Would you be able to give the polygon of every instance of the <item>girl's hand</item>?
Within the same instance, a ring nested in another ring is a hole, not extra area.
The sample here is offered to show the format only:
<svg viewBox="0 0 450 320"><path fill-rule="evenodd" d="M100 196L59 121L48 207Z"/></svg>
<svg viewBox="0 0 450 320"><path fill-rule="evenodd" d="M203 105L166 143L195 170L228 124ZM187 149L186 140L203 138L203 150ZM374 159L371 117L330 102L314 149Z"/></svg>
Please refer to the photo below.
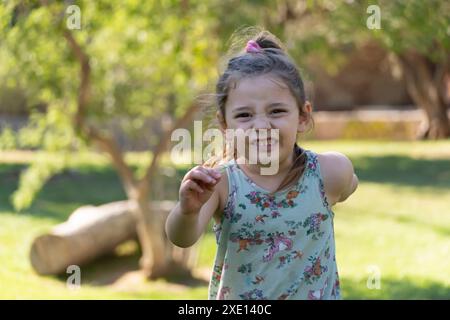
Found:
<svg viewBox="0 0 450 320"><path fill-rule="evenodd" d="M208 168L201 166L196 166L185 175L181 183L179 193L179 197L181 212L184 214L197 214L200 210L204 203L206 203L213 193L216 185L220 180L221 176L220 172L215 169Z"/></svg>

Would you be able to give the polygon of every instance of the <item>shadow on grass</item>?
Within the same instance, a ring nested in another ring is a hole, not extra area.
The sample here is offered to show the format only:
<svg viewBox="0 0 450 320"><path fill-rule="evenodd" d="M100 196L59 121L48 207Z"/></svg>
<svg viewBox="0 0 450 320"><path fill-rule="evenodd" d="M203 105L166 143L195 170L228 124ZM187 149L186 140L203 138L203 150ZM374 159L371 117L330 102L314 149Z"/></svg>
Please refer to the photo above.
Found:
<svg viewBox="0 0 450 320"><path fill-rule="evenodd" d="M31 207L18 214L28 214L34 217L41 217L52 218L58 222L64 220L78 207L89 204L98 205L109 202L126 199L119 180L116 173L113 169L105 167L106 168L94 168L88 171L84 170L79 171L67 170L51 178L37 195ZM17 189L19 185L19 179L21 172L28 167L24 165L6 164L0 164L0 210L14 212L11 200L11 196Z"/></svg>
<svg viewBox="0 0 450 320"><path fill-rule="evenodd" d="M380 289L369 289L367 286L366 280L357 280L349 278L341 278L341 287L343 299L350 299L354 300L367 299L388 299L392 300L407 299L450 299L450 287L445 285L446 284L424 279L421 282L410 278L400 279L387 278L381 277Z"/></svg>
<svg viewBox="0 0 450 320"><path fill-rule="evenodd" d="M94 261L80 267L81 271L81 284L84 285L84 284L94 286L106 286L114 284L118 280L126 274L132 272L139 271L139 253L120 256L113 253L111 253L98 258ZM66 282L70 274L61 274L56 276L57 279L61 281Z"/></svg>
<svg viewBox="0 0 450 320"><path fill-rule="evenodd" d="M125 200L126 196L124 192L116 171L110 167L106 166L104 167L85 167L78 170L66 170L61 173L56 175L49 180L38 194L30 208L24 210L22 214L28 214L35 217L42 217L51 218L58 222L66 220L71 213L80 206L87 205L99 205L115 201ZM0 164L0 211L7 211L14 212L11 201L11 195L18 189L20 173L26 169L27 165L5 164ZM158 175L158 183L152 186L155 193L154 198L164 200L174 200L178 198L178 194L179 182L187 171L187 168L182 169L178 168L172 172L172 177L168 177L162 174ZM164 194L157 194L161 190L165 190Z"/></svg>
<svg viewBox="0 0 450 320"><path fill-rule="evenodd" d="M81 284L93 286L110 286L119 285L129 287L141 284L146 280L144 275L140 269L139 262L141 255L141 251L136 240L131 240L124 244L120 245L136 248L136 250L130 250L125 254L118 254L116 248L116 251L98 258L94 261L90 263L80 267L81 271ZM157 280L163 280L168 283L182 285L193 288L208 286L208 281L191 275L171 275ZM70 275L63 273L54 277L65 283Z"/></svg>
<svg viewBox="0 0 450 320"><path fill-rule="evenodd" d="M372 157L352 157L352 161L357 175L360 180L379 183L386 183L400 185L406 185L418 187L430 187L442 189L450 189L450 159L419 159L403 156Z"/></svg>

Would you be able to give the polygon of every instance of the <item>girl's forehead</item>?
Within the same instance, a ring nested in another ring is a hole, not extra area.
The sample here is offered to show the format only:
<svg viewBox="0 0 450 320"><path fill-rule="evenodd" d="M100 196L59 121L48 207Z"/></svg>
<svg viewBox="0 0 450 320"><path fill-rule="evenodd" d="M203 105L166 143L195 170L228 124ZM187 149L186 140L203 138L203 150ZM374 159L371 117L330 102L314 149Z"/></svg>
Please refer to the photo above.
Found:
<svg viewBox="0 0 450 320"><path fill-rule="evenodd" d="M275 76L263 75L264 76L247 77L236 80L234 84L231 87L228 94L228 102L233 105L237 103L241 104L243 103L262 100L265 101L290 103L295 102L295 98L292 95L287 85L279 78Z"/></svg>

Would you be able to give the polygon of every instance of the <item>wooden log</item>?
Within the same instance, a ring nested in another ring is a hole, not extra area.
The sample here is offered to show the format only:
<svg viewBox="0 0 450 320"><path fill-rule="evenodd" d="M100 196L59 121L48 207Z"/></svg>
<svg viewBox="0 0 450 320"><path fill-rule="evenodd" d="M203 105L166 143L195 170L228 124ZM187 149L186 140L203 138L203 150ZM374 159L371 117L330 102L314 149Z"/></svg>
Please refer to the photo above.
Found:
<svg viewBox="0 0 450 320"><path fill-rule="evenodd" d="M114 250L116 246L125 241L136 238L135 220L132 211L132 201L118 201L99 206L83 206L74 211L66 222L56 226L47 234L39 236L33 241L30 252L30 258L31 264L35 271L42 275L59 274L65 272L68 266L73 265L81 266L97 258ZM170 201L163 201L152 204L152 209L157 214L167 215L176 203Z"/></svg>

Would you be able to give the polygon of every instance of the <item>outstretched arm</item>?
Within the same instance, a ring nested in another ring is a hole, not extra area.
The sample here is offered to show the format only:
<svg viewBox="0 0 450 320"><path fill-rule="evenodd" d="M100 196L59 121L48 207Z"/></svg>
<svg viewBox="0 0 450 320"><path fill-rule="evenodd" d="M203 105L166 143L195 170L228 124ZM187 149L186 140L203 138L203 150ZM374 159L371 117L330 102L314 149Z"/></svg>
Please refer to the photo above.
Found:
<svg viewBox="0 0 450 320"><path fill-rule="evenodd" d="M215 170L200 166L196 166L187 173L183 179L180 187L179 196L180 200L175 207L170 213L166 221L165 227L166 233L170 241L176 245L185 248L191 246L198 240L212 216L217 210L219 206L219 194L216 188L218 181L221 180L221 175Z"/></svg>

